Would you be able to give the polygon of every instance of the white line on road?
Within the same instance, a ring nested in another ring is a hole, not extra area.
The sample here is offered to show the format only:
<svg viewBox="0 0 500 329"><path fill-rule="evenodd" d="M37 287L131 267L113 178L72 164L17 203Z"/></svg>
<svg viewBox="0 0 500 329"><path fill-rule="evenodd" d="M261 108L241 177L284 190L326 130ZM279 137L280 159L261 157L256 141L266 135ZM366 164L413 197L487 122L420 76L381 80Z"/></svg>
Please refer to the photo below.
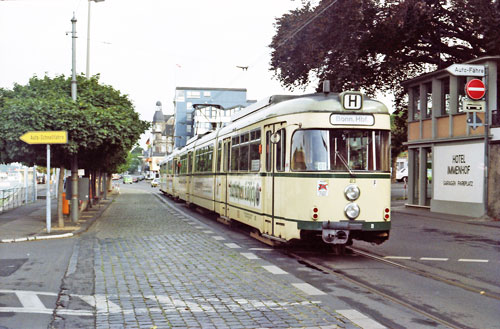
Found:
<svg viewBox="0 0 500 329"><path fill-rule="evenodd" d="M326 293L322 291L307 283L292 283L293 286L304 292L309 295L326 295Z"/></svg>
<svg viewBox="0 0 500 329"><path fill-rule="evenodd" d="M460 259L457 261L462 262L469 262L484 263L488 263L489 261L490 260L480 259Z"/></svg>
<svg viewBox="0 0 500 329"><path fill-rule="evenodd" d="M239 253L242 255L246 258L250 260L255 260L260 258L256 255L252 253Z"/></svg>
<svg viewBox="0 0 500 329"><path fill-rule="evenodd" d="M448 258L439 258L425 257L421 257L420 260L427 261L447 261L450 259Z"/></svg>
<svg viewBox="0 0 500 329"><path fill-rule="evenodd" d="M261 266L268 271L273 274L288 274L288 273L277 266L273 265L270 265L266 266Z"/></svg>
<svg viewBox="0 0 500 329"><path fill-rule="evenodd" d="M36 309L45 310L46 308L44 304L41 301L36 293L28 291L16 291L15 293L17 297L21 303L23 307L23 308L30 309Z"/></svg>
<svg viewBox="0 0 500 329"><path fill-rule="evenodd" d="M336 312L342 315L354 323L362 328L367 329L379 329L386 328L377 322L369 318L363 314L358 311L351 309L347 309L349 310L336 310Z"/></svg>
<svg viewBox="0 0 500 329"><path fill-rule="evenodd" d="M241 248L240 246L234 243L225 243L225 244L228 248L235 249Z"/></svg>
<svg viewBox="0 0 500 329"><path fill-rule="evenodd" d="M412 258L413 257L405 256L384 256L385 259L389 259L404 260L411 260Z"/></svg>
<svg viewBox="0 0 500 329"><path fill-rule="evenodd" d="M221 236L213 236L213 240L214 239L218 241L225 240L225 238Z"/></svg>

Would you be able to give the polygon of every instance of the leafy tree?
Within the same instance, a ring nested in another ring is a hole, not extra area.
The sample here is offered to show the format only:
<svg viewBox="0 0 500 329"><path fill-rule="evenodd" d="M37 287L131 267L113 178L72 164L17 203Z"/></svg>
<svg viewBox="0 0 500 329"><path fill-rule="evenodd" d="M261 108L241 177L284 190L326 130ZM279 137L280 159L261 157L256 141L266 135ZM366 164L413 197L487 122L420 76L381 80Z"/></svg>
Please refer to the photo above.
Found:
<svg viewBox="0 0 500 329"><path fill-rule="evenodd" d="M87 79L83 76L78 76L78 98L76 104L71 98L71 79L63 76L52 78L46 77L42 78L32 77L26 86L17 85L11 90L1 90L0 99L0 162L20 162L30 165L36 164L42 165L46 162L45 145L29 145L19 140L19 136L28 131L63 130L68 131L68 144L50 146L53 166L70 167L72 155L77 154L80 167L113 173L118 166L125 161L128 152L149 126L148 122L140 120L127 96L109 86L99 84L99 75Z"/></svg>
<svg viewBox="0 0 500 329"><path fill-rule="evenodd" d="M500 0L321 0L316 7L311 0L303 0L303 6L276 19L276 33L270 45L272 54L270 66L276 77L285 87L292 89L305 86L315 79L330 80L333 91L360 89L372 96L377 92L392 92L395 96L395 131L393 135L392 146L398 154L403 147L402 142L406 140L406 100L401 82L433 69L442 68L480 56L500 54Z"/></svg>

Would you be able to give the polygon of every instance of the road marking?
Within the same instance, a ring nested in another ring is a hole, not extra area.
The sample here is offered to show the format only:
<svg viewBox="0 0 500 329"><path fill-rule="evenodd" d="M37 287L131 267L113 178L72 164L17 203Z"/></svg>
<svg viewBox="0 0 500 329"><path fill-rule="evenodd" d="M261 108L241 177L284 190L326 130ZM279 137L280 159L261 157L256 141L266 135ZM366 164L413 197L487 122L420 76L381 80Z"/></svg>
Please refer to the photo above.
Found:
<svg viewBox="0 0 500 329"><path fill-rule="evenodd" d="M460 259L457 261L462 262L469 262L484 263L488 263L489 261L490 260L480 259Z"/></svg>
<svg viewBox="0 0 500 329"><path fill-rule="evenodd" d="M271 251L274 249L268 248L249 248L249 250L256 251Z"/></svg>
<svg viewBox="0 0 500 329"><path fill-rule="evenodd" d="M213 236L213 240L214 239L218 241L225 240L225 238L221 236Z"/></svg>
<svg viewBox="0 0 500 329"><path fill-rule="evenodd" d="M403 256L385 256L382 258L388 259L405 260L411 260L412 258L413 257Z"/></svg>
<svg viewBox="0 0 500 329"><path fill-rule="evenodd" d="M33 292L29 291L16 291L15 293L17 297L21 303L23 307L23 308L37 310L35 309L46 310L46 308L39 298L37 294Z"/></svg>
<svg viewBox="0 0 500 329"><path fill-rule="evenodd" d="M252 260L261 259L258 256L252 253L239 253L242 255L246 258L250 260Z"/></svg>
<svg viewBox="0 0 500 329"><path fill-rule="evenodd" d="M309 295L326 295L326 293L322 291L307 283L292 283L293 286L304 292Z"/></svg>
<svg viewBox="0 0 500 329"><path fill-rule="evenodd" d="M267 266L261 266L268 271L273 274L287 274L289 273L283 270L277 266L273 265L269 265Z"/></svg>
<svg viewBox="0 0 500 329"><path fill-rule="evenodd" d="M228 248L235 249L241 248L240 246L234 243L225 243L225 244Z"/></svg>
<svg viewBox="0 0 500 329"><path fill-rule="evenodd" d="M204 232L202 233L210 234L214 234L214 232L210 230L205 230L201 232Z"/></svg>
<svg viewBox="0 0 500 329"><path fill-rule="evenodd" d="M450 259L448 258L439 258L425 257L421 257L420 260L427 261L447 261Z"/></svg>
<svg viewBox="0 0 500 329"><path fill-rule="evenodd" d="M363 314L358 311L351 309L347 309L349 310L336 310L336 312L342 315L354 323L362 328L367 329L379 329L386 328L377 322L369 318Z"/></svg>

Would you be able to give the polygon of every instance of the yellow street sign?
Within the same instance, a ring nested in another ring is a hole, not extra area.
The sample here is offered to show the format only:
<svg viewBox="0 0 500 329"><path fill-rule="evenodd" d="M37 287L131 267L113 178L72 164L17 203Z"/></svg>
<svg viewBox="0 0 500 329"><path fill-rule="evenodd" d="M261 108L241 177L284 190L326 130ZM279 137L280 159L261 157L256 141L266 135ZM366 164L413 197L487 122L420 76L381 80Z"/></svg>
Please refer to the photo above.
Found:
<svg viewBox="0 0 500 329"><path fill-rule="evenodd" d="M21 140L29 144L67 144L67 131L31 131L20 136Z"/></svg>

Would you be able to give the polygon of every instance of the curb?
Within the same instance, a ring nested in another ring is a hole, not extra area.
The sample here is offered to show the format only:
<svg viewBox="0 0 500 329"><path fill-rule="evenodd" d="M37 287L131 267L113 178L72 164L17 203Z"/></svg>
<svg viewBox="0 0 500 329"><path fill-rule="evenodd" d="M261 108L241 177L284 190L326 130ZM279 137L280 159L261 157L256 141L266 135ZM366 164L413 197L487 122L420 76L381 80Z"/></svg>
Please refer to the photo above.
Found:
<svg viewBox="0 0 500 329"><path fill-rule="evenodd" d="M70 238L86 232L95 221L102 216L102 215L113 202L118 194L116 194L109 198L110 202L106 204L106 206L93 217L88 219L83 226L71 233L55 234L51 235L31 236L19 238L8 239L4 239L0 240L0 243L13 243L20 242L37 241L55 239Z"/></svg>

